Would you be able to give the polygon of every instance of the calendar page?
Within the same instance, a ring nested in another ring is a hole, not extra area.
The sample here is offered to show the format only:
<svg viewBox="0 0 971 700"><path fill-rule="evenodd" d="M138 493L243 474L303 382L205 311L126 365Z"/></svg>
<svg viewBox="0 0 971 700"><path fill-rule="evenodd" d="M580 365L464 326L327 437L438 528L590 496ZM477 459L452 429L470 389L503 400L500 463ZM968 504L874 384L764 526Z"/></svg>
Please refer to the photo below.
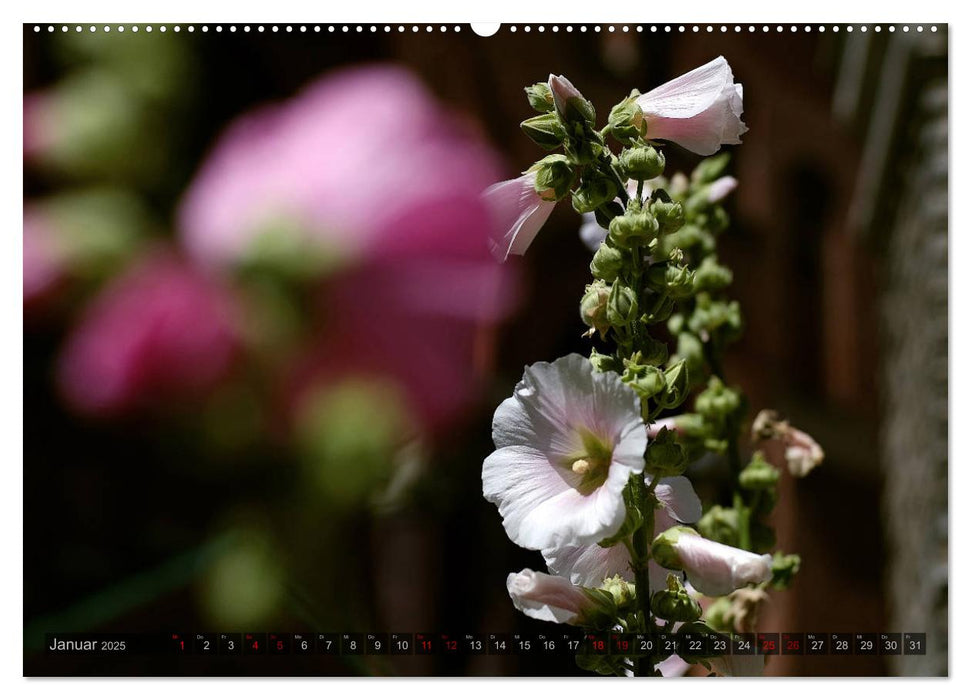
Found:
<svg viewBox="0 0 971 700"><path fill-rule="evenodd" d="M558 23L554 12L545 23L30 23L23 24L23 672L24 676L583 677L719 677L948 676L948 25L944 23Z"/></svg>

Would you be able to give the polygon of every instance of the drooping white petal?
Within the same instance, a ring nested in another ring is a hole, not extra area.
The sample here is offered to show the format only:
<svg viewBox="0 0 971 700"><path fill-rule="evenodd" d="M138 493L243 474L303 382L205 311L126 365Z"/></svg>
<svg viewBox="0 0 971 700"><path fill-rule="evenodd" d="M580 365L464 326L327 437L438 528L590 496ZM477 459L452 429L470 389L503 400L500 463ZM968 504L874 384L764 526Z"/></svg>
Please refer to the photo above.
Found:
<svg viewBox="0 0 971 700"><path fill-rule="evenodd" d="M536 619L553 622L570 624L576 622L578 617L591 605L590 601L579 587L575 586L564 578L533 571L529 569L524 569L518 573L510 573L507 578L507 590L516 608L528 616Z"/></svg>
<svg viewBox="0 0 971 700"><path fill-rule="evenodd" d="M614 373L596 373L587 358L574 354L549 363L538 363L527 368L513 395L498 407L493 422L493 438L497 448L483 463L483 496L498 506L507 535L516 545L536 549L595 543L615 533L626 517L622 493L631 473L642 473L646 439L636 394ZM587 443L591 440L602 446L606 454L598 480L591 482L570 466L586 455Z"/></svg>
<svg viewBox="0 0 971 700"><path fill-rule="evenodd" d="M535 172L530 172L511 180L507 180L493 185L486 189L482 196L490 211L493 221L490 248L494 256L501 261L505 261L509 255L523 255L552 212L556 202L542 199L535 189Z"/></svg>
<svg viewBox="0 0 971 700"><path fill-rule="evenodd" d="M673 546L692 585L700 592L709 596L718 596L725 595L745 585L765 582L771 579L771 569L772 557L768 554L760 555L703 538L699 536L685 533L679 536Z"/></svg>
<svg viewBox="0 0 971 700"><path fill-rule="evenodd" d="M689 480L683 476L675 476L661 479L655 490L656 497L670 517L682 523L695 523L702 517L702 505ZM657 531L662 531L667 528L658 528Z"/></svg>
<svg viewBox="0 0 971 700"><path fill-rule="evenodd" d="M681 677L685 675L691 666L679 656L675 655L671 655L657 664L657 668L663 677Z"/></svg>
<svg viewBox="0 0 971 700"><path fill-rule="evenodd" d="M720 56L712 61L670 81L637 98L637 102L644 113L647 125L646 138L670 140L700 155L710 155L716 152L722 144L736 144L748 129L740 119L743 110L741 85L734 84L732 71L725 58Z"/></svg>

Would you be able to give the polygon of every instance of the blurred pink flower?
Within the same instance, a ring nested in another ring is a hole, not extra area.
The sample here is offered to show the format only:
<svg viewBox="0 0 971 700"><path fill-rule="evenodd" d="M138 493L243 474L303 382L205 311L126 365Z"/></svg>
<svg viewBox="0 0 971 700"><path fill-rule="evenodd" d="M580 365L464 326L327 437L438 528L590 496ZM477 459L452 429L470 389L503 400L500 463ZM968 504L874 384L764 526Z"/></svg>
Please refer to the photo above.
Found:
<svg viewBox="0 0 971 700"><path fill-rule="evenodd" d="M58 378L62 392L69 403L82 412L105 414L121 412L168 400L189 400L202 396L225 378L232 365L237 347L234 305L227 292L206 276L169 253L156 253L140 262L107 286L90 304L67 342L58 367Z"/></svg>
<svg viewBox="0 0 971 700"><path fill-rule="evenodd" d="M25 305L33 304L47 295L58 283L62 279L63 271L60 257L55 249L46 223L41 215L25 206L24 215L23 248L23 300Z"/></svg>
<svg viewBox="0 0 971 700"><path fill-rule="evenodd" d="M488 248L493 222L480 194L499 173L495 153L444 109L408 71L390 66L372 66L341 71L317 81L292 100L242 117L221 137L184 197L179 216L181 238L192 256L205 264L229 267L249 261L267 246L294 250L307 259L319 254L339 263L320 275L319 312L326 320L321 337L313 338L293 374L297 402L314 384L354 373L391 378L403 387L423 425L436 427L454 419L476 394L483 367L484 328L505 316L517 296L512 272L495 263Z"/></svg>

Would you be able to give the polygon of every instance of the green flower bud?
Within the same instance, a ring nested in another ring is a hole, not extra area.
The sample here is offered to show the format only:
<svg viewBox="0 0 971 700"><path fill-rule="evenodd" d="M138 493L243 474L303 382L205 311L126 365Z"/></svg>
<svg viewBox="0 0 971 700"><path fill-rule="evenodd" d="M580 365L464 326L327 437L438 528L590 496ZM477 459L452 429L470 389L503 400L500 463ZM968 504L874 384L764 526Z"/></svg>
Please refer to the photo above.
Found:
<svg viewBox="0 0 971 700"><path fill-rule="evenodd" d="M600 353L595 350L591 350L590 361L594 368L598 372L603 372L614 371L619 373L621 368L621 362L614 356Z"/></svg>
<svg viewBox="0 0 971 700"><path fill-rule="evenodd" d="M616 198L617 194L617 188L613 181L599 174L584 177L579 189L573 192L572 200L573 208L579 213L585 213L592 212Z"/></svg>
<svg viewBox="0 0 971 700"><path fill-rule="evenodd" d="M613 107L608 118L608 125L611 135L619 142L625 145L631 145L644 135L645 123L642 109L636 102L637 95L633 94Z"/></svg>
<svg viewBox="0 0 971 700"><path fill-rule="evenodd" d="M547 150L559 148L567 137L567 133L560 120L555 113L546 113L529 118L523 121L520 126L524 133L538 145Z"/></svg>
<svg viewBox="0 0 971 700"><path fill-rule="evenodd" d="M681 333L684 331L686 320L683 314L677 313L679 314L673 314L668 321L667 328L672 335L676 335Z"/></svg>
<svg viewBox="0 0 971 700"><path fill-rule="evenodd" d="M575 178L574 170L568 159L560 154L553 154L542 159L533 166L536 173L534 189L544 198L549 201L559 200L568 194Z"/></svg>
<svg viewBox="0 0 971 700"><path fill-rule="evenodd" d="M667 202L658 200L651 203L651 210L658 222L661 233L666 234L674 232L681 228L684 223L684 213L683 208L680 202Z"/></svg>
<svg viewBox="0 0 971 700"><path fill-rule="evenodd" d="M615 217L610 223L609 232L610 237L617 246L626 249L634 245L646 244L656 236L659 229L657 220L649 212L643 211Z"/></svg>
<svg viewBox="0 0 971 700"><path fill-rule="evenodd" d="M671 297L667 295L661 296L646 289L645 292L642 307L648 310L643 319L645 323L659 323L668 319L674 311L675 304L675 300Z"/></svg>
<svg viewBox="0 0 971 700"><path fill-rule="evenodd" d="M639 146L631 148L624 149L620 155L619 162L621 170L629 179L642 180L650 180L662 174L665 167L665 157L652 146Z"/></svg>
<svg viewBox="0 0 971 700"><path fill-rule="evenodd" d="M535 111L543 113L553 111L555 107L554 102L553 95L548 83L542 82L524 88L530 105Z"/></svg>
<svg viewBox="0 0 971 700"><path fill-rule="evenodd" d="M791 584L792 579L799 570L801 563L801 559L799 555L795 554L784 554L779 550L773 556L771 585L777 590L783 590L788 588Z"/></svg>
<svg viewBox="0 0 971 700"><path fill-rule="evenodd" d="M612 284L607 305L607 318L611 326L624 327L636 319L638 311L638 305L636 295L631 288L623 284L618 280Z"/></svg>
<svg viewBox="0 0 971 700"><path fill-rule="evenodd" d="M689 386L687 366L685 360L680 360L665 371L666 391L660 403L664 408L675 408L681 404L687 397Z"/></svg>
<svg viewBox="0 0 971 700"><path fill-rule="evenodd" d="M710 335L720 332L725 340L735 340L741 333L743 325L740 308L737 301L728 302L719 300L714 300L706 293L699 293L696 298L696 307L688 323L690 330L699 336L706 332Z"/></svg>
<svg viewBox="0 0 971 700"><path fill-rule="evenodd" d="M651 545L651 554L655 561L664 568L675 570L681 570L683 566L675 546L681 534L699 535L694 529L686 526L675 526L656 536Z"/></svg>
<svg viewBox="0 0 971 700"><path fill-rule="evenodd" d="M707 256L700 264L694 274L694 288L695 292L713 292L718 291L730 285L733 279L733 274L731 270L719 264L715 256Z"/></svg>
<svg viewBox="0 0 971 700"><path fill-rule="evenodd" d="M705 538L731 546L738 546L738 535L737 514L735 510L726 508L715 504L708 510L696 524L697 529Z"/></svg>
<svg viewBox="0 0 971 700"><path fill-rule="evenodd" d="M641 352L645 363L652 365L660 365L667 361L669 357L669 352L667 344L661 341L651 337L645 337L641 345Z"/></svg>
<svg viewBox="0 0 971 700"><path fill-rule="evenodd" d="M708 387L698 395L695 401L695 410L707 419L719 423L738 411L741 401L738 392L725 386L718 377L712 376L709 380Z"/></svg>
<svg viewBox="0 0 971 700"><path fill-rule="evenodd" d="M613 282L624 267L625 264L623 252L617 248L609 241L604 241L600 246L594 255L590 265L590 270L593 275L608 282Z"/></svg>
<svg viewBox="0 0 971 700"><path fill-rule="evenodd" d="M621 576L617 575L611 578L605 579L602 589L612 596L614 603L618 609L631 608L635 601L635 589L632 583L624 580Z"/></svg>
<svg viewBox="0 0 971 700"><path fill-rule="evenodd" d="M597 279L595 282L587 286L580 305L580 312L581 320L588 326L598 331L603 336L611 326L608 320L608 301L611 291L607 284Z"/></svg>
<svg viewBox="0 0 971 700"><path fill-rule="evenodd" d="M674 299L684 298L693 294L694 288L694 272L684 266L674 265L666 263L655 263L649 267L647 275L647 283L654 289L660 292L665 292Z"/></svg>
<svg viewBox="0 0 971 700"><path fill-rule="evenodd" d="M700 618L702 609L698 601L691 597L681 583L680 579L672 573L667 576L667 589L658 591L652 596L650 604L653 612L659 617L667 621L682 622L692 622Z"/></svg>
<svg viewBox="0 0 971 700"><path fill-rule="evenodd" d="M649 445L645 454L645 469L652 474L658 474L664 477L677 476L683 473L688 465L683 447L676 440L676 433L663 427Z"/></svg>
<svg viewBox="0 0 971 700"><path fill-rule="evenodd" d="M585 99L569 80L562 76L556 76L550 75L549 84L553 98L555 110L566 123L579 122L595 123L596 119L595 109L591 102Z"/></svg>
<svg viewBox="0 0 971 700"><path fill-rule="evenodd" d="M761 452L756 452L747 466L739 473L739 485L745 490L765 490L773 488L778 481L780 474L779 470L765 460Z"/></svg>
<svg viewBox="0 0 971 700"><path fill-rule="evenodd" d="M656 367L640 365L641 366L629 365L622 376L623 380L637 393L640 398L645 399L652 397L664 390L665 386L664 375L662 371Z"/></svg>
<svg viewBox="0 0 971 700"><path fill-rule="evenodd" d="M704 375L705 361L702 341L695 335L687 332L677 334L677 346L676 357L685 361L688 372L689 378L692 382L697 383Z"/></svg>
<svg viewBox="0 0 971 700"><path fill-rule="evenodd" d="M695 168L691 175L691 180L693 184L704 184L712 182L720 176L725 170L730 160L730 154L727 152L723 152L715 156L704 159Z"/></svg>
<svg viewBox="0 0 971 700"><path fill-rule="evenodd" d="M727 633L733 631L733 608L731 598L727 596L723 596L717 598L709 604L705 612L705 622L715 630Z"/></svg>

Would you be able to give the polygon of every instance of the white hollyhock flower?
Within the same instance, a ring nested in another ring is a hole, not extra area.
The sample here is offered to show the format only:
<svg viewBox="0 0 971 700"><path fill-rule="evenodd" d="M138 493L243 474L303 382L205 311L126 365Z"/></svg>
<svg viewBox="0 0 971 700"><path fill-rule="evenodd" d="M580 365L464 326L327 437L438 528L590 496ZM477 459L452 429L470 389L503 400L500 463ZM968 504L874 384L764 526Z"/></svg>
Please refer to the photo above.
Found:
<svg viewBox="0 0 971 700"><path fill-rule="evenodd" d="M635 580L630 564L630 555L624 544L619 543L605 548L596 544L583 546L571 546L543 549L543 554L551 573L567 577L575 584L590 587L600 586L605 579L618 575L629 581ZM655 513L655 533L662 532L681 523L693 523L700 519L702 514L702 505L689 480L681 475L662 479L654 491L660 506ZM648 567L652 591L665 588L668 571L651 560Z"/></svg>
<svg viewBox="0 0 971 700"><path fill-rule="evenodd" d="M507 578L507 590L516 608L528 616L536 619L558 623L573 624L593 607L591 601L580 587L572 584L564 578L533 571L529 569L524 569L518 573L510 573Z"/></svg>
<svg viewBox="0 0 971 700"><path fill-rule="evenodd" d="M702 594L713 597L725 595L746 585L762 583L771 580L772 557L768 554L760 555L703 538L690 527L673 527L655 538L652 548L653 557L660 565L673 570L683 570L694 588Z"/></svg>
<svg viewBox="0 0 971 700"><path fill-rule="evenodd" d="M592 544L615 533L623 523L626 512L622 492L631 474L643 472L647 439L636 394L615 373L597 373L587 358L574 353L551 363L537 363L527 368L513 395L497 408L493 422L493 439L497 449L483 462L483 497L498 506L507 535L515 544L532 549Z"/></svg>
<svg viewBox="0 0 971 700"><path fill-rule="evenodd" d="M501 261L505 261L509 255L523 255L552 212L556 202L544 199L535 189L536 171L531 171L524 174L517 178L497 183L486 189L482 196L489 209L493 219L493 233L490 243L490 248L494 256Z"/></svg>
<svg viewBox="0 0 971 700"><path fill-rule="evenodd" d="M710 155L718 151L721 145L741 143L740 136L748 130L740 118L743 110L742 85L734 82L732 71L724 57L720 56L710 62L664 84L637 98L647 123L646 138L672 141L700 155Z"/></svg>

